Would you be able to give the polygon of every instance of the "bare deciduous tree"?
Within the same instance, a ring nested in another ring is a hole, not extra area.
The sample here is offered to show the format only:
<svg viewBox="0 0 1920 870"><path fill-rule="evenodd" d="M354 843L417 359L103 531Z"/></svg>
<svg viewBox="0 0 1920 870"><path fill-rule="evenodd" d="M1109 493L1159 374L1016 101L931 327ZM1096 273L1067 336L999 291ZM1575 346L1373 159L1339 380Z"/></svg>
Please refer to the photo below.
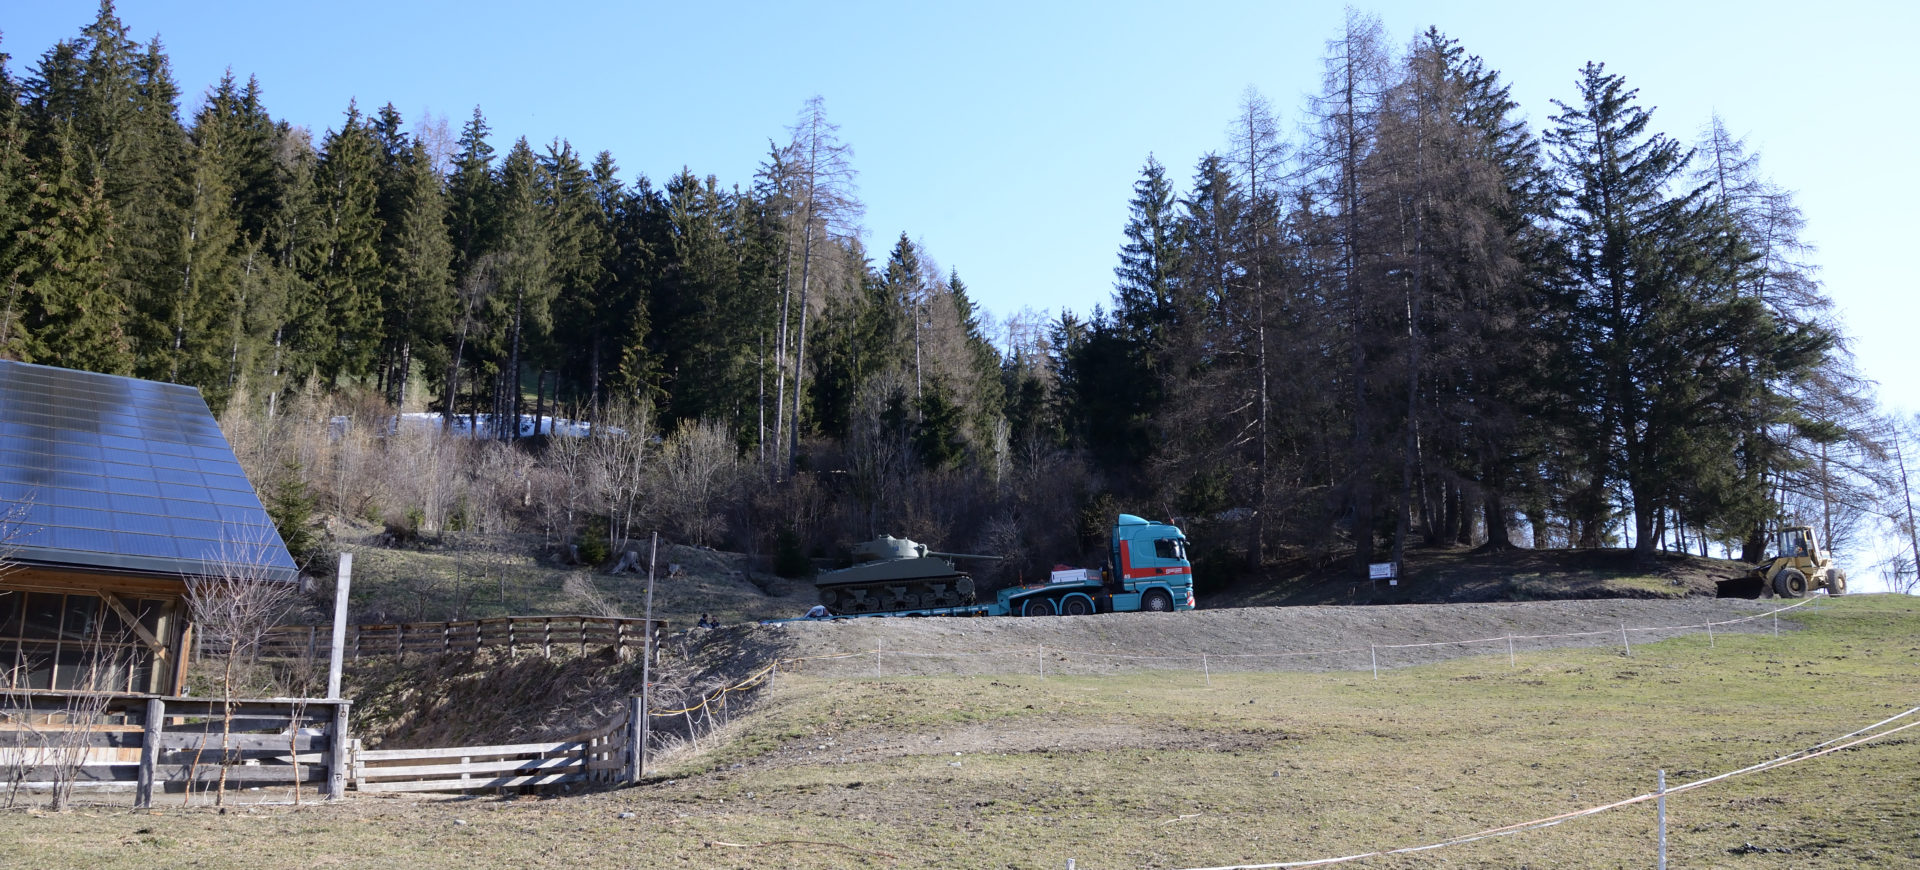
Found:
<svg viewBox="0 0 1920 870"><path fill-rule="evenodd" d="M267 530L236 532L228 536L217 553L204 560L203 574L185 577L188 603L203 645L219 662L218 678L223 702L223 715L220 758L221 768L216 803L223 803L229 765L235 693L257 657L262 641L292 605L299 590L295 582L275 578L269 571L267 554L275 542Z"/></svg>

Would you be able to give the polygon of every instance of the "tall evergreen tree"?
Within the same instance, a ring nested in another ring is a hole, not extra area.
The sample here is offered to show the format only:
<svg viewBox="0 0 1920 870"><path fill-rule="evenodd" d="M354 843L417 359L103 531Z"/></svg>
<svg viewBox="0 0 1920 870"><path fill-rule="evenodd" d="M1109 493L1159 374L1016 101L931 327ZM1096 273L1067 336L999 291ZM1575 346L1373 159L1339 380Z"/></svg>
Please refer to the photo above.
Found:
<svg viewBox="0 0 1920 870"><path fill-rule="evenodd" d="M332 383L370 373L381 342L380 287L381 283L380 240L384 230L378 216L380 165L377 142L356 106L350 105L341 129L328 133L315 174L319 243L302 269L311 281L310 293L297 310L294 345L306 368Z"/></svg>
<svg viewBox="0 0 1920 870"><path fill-rule="evenodd" d="M133 365L132 345L124 331L127 307L111 289L112 214L101 181L83 182L74 141L56 134L53 159L28 178L31 189L9 259L7 314L0 316L0 353L27 362L115 374L129 374Z"/></svg>

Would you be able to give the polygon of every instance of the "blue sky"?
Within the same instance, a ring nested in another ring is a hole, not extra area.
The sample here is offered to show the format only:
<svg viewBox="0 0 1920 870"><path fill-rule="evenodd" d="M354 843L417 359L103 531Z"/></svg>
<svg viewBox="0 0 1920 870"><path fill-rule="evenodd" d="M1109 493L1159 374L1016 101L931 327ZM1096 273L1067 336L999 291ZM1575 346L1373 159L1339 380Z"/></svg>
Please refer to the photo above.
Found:
<svg viewBox="0 0 1920 870"><path fill-rule="evenodd" d="M429 111L458 127L479 104L501 150L522 134L538 146L561 136L588 153L611 150L629 179L643 171L657 181L685 167L743 185L808 97L818 94L854 149L870 247L880 255L905 230L943 266L957 268L979 302L999 316L1023 308L1085 311L1108 300L1131 185L1150 152L1184 185L1201 154L1224 146L1226 124L1247 86L1259 89L1295 129L1344 10L1331 2L821 3L423 2L339 0L322 5L198 0L123 0L117 10L137 38L162 37L189 111L225 69L259 78L273 116L320 131L336 125L351 98L367 110L391 101L410 121ZM1889 407L1920 413L1914 330L1920 323L1920 295L1905 261L1916 236L1920 75L1910 58L1920 5L1890 2L1726 3L1619 0L1605 4L1382 2L1359 6L1380 16L1395 46L1434 24L1501 72L1536 128L1554 112L1550 99L1572 100L1578 68L1595 59L1629 79L1663 131L1691 142L1715 111L1761 155L1763 172L1799 196L1822 275L1861 367ZM16 4L0 23L16 75L95 17L93 0L40 0Z"/></svg>

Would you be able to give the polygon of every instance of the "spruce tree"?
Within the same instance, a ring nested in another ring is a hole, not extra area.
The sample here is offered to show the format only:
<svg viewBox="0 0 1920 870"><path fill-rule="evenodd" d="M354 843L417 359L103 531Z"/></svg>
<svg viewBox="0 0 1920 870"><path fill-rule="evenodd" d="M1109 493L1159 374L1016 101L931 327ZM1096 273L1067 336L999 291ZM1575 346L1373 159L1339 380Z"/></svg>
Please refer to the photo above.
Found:
<svg viewBox="0 0 1920 870"><path fill-rule="evenodd" d="M304 265L311 289L295 320L295 349L315 373L332 383L369 373L381 342L380 287L381 280L380 243L383 228L378 217L379 159L376 141L355 105L350 104L345 121L323 141L321 158L315 169L315 188L319 219L317 257Z"/></svg>
<svg viewBox="0 0 1920 870"><path fill-rule="evenodd" d="M31 188L9 260L7 306L17 306L17 314L0 321L0 353L28 362L113 374L130 374L134 361L131 343L124 331L127 307L111 289L112 214L101 181L83 182L74 141L56 132L51 160L28 177Z"/></svg>

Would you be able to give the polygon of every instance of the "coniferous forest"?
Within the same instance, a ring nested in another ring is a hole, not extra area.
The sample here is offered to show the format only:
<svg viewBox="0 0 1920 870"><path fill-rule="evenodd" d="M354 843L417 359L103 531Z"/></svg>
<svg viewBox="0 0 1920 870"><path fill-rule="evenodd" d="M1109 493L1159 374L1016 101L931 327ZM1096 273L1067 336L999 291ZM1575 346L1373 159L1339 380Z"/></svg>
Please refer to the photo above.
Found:
<svg viewBox="0 0 1920 870"><path fill-rule="evenodd" d="M1269 101L1249 89L1218 148L1189 168L1145 160L1132 189L1110 297L1082 312L994 316L907 234L867 249L852 150L817 97L781 126L752 178L629 176L610 153L494 138L479 107L454 132L354 101L321 133L269 113L271 84L229 76L203 94L181 94L159 40L141 42L106 2L96 20L0 83L0 356L189 384L203 391L280 518L319 508L418 534L461 529L539 535L557 550L592 562L656 527L681 540L800 559L882 532L1044 563L1096 546L1116 510L1181 521L1195 542L1205 584L1291 558L1362 565L1428 546L1625 547L1759 555L1763 530L1787 518L1811 523L1839 548L1872 532L1885 471L1880 424L1829 317L1792 194L1768 181L1757 153L1717 120L1705 131L1667 131L1623 72L1589 63L1532 130L1496 70L1436 29L1398 43L1362 13L1331 38L1303 133L1285 134ZM395 426L395 410L442 412L445 421L554 416L600 423L593 438L557 437L538 427L477 440Z"/></svg>

